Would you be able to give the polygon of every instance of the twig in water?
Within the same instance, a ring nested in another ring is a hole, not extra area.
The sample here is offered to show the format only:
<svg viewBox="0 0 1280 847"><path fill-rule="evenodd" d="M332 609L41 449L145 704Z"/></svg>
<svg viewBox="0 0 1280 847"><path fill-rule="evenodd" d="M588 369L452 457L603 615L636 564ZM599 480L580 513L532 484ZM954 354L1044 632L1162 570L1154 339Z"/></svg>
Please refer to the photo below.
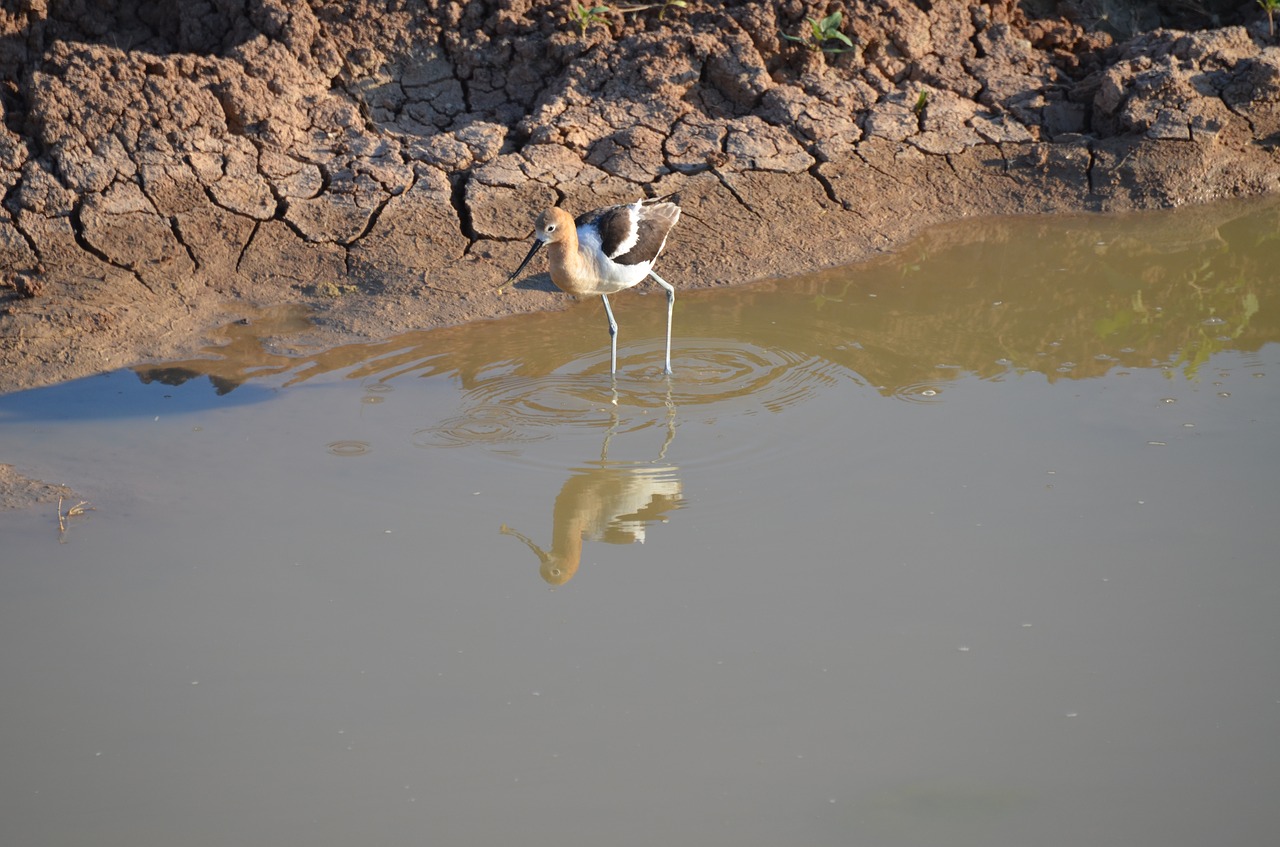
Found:
<svg viewBox="0 0 1280 847"><path fill-rule="evenodd" d="M57 513L60 536L60 541L65 541L64 537L68 527L68 522L71 517L82 515L87 511L94 510L94 507L86 501L80 501L76 505L72 506L64 513L62 508L63 498L60 494L58 500L57 509Z"/></svg>

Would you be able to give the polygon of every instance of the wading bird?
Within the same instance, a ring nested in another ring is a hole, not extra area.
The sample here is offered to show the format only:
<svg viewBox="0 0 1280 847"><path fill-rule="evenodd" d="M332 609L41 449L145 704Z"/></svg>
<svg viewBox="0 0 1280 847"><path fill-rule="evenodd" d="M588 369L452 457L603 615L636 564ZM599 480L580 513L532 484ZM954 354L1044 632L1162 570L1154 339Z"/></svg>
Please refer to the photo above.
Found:
<svg viewBox="0 0 1280 847"><path fill-rule="evenodd" d="M499 288L499 292L516 279L543 245L548 245L551 279L559 289L573 295L598 295L602 297L608 321L611 345L611 373L616 373L617 330L608 295L633 287L649 276L665 289L667 297L667 323L665 373L670 374L671 325L675 294L674 287L655 273L653 267L681 213L676 195L669 195L599 209L582 214L576 220L558 206L547 209L536 219L534 244L515 272Z"/></svg>

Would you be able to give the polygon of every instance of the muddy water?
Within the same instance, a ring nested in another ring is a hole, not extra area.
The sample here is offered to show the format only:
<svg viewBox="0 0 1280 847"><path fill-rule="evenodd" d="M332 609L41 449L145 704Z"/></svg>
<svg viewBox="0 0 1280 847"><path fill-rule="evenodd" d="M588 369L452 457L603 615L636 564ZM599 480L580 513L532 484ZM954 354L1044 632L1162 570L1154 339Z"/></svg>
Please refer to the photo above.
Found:
<svg viewBox="0 0 1280 847"><path fill-rule="evenodd" d="M1280 212L1274 204L1137 218L967 223L931 233L901 254L867 266L735 290L683 293L677 303L673 378L661 376L662 295L618 296L620 376L612 384L600 304L291 357L280 354L302 317L281 311L225 331L225 346L205 357L0 398L0 456L35 477L71 484L95 509L58 524L52 507L0 514L0 815L9 843L29 845L494 845L1182 845L1267 843L1280 828L1280 555Z"/></svg>

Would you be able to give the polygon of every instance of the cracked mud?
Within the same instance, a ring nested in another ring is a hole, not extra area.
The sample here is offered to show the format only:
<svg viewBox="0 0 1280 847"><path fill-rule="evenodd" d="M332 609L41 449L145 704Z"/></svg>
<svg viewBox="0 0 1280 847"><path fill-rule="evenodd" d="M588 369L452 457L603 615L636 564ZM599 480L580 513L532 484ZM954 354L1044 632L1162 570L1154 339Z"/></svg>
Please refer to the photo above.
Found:
<svg viewBox="0 0 1280 847"><path fill-rule="evenodd" d="M853 261L893 247L931 223L975 215L1159 208L1276 191L1280 181L1280 52L1257 8L1217 29L1159 28L1179 21L1148 20L1145 31L1120 34L1089 23L1089 3L925 3L879 0L842 7L853 51L829 56L780 39L831 8L796 2L699 2L660 18L656 9L617 15L581 34L557 2L289 2L285 0L23 0L0 9L0 269L0 392L191 350L200 331L263 303L306 302L318 310L314 345L557 306L562 296L537 283L499 298L493 290L524 254L535 213L553 202L573 211L678 190L686 213L663 258L664 275L681 287L724 285Z"/></svg>

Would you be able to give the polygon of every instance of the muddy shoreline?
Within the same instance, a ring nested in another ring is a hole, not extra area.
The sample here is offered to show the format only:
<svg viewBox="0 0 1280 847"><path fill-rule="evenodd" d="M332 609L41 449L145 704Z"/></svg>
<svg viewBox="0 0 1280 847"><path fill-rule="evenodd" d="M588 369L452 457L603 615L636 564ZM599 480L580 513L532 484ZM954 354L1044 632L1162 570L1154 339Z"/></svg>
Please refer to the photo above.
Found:
<svg viewBox="0 0 1280 847"><path fill-rule="evenodd" d="M974 216L1165 208L1280 191L1280 51L1259 9L1212 30L1167 29L1118 33L1087 24L1083 3L935 5L928 14L905 0L828 7L794 2L710 2L608 15L584 28L566 18L564 4L521 2L179 2L172 17L145 0L115 0L86 12L75 4L32 0L0 14L0 62L6 82L0 131L0 392L36 386L135 363L190 354L207 330L265 304L306 303L318 323L299 343L317 347L563 305L543 272L502 297L493 290L524 254L533 216L552 202L576 212L641 196L679 191L684 213L660 266L678 288L728 285L851 262L894 248L927 225ZM853 48L837 53L781 37L806 33L806 18L833 11Z"/></svg>

